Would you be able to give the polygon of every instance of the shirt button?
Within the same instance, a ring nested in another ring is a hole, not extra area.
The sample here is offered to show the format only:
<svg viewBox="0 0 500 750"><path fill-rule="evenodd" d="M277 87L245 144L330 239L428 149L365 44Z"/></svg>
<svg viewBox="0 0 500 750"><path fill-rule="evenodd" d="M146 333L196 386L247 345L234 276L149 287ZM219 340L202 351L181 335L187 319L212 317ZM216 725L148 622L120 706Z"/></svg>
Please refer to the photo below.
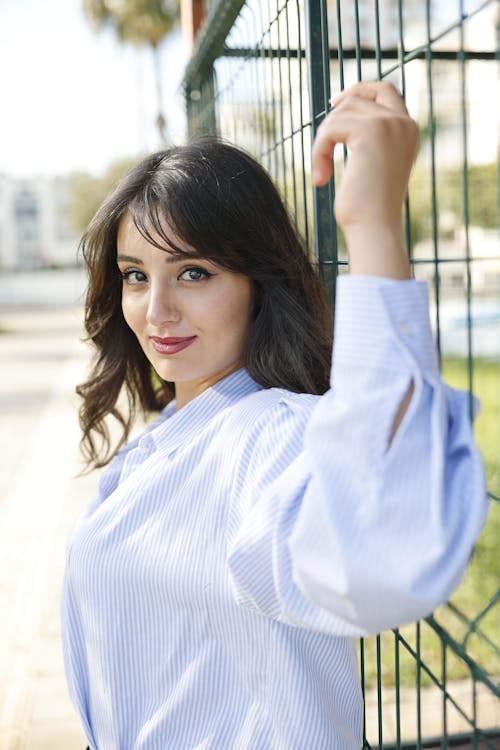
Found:
<svg viewBox="0 0 500 750"><path fill-rule="evenodd" d="M411 322L407 321L399 321L397 325L398 329L399 332L402 336L407 337L411 336L413 332L413 327Z"/></svg>

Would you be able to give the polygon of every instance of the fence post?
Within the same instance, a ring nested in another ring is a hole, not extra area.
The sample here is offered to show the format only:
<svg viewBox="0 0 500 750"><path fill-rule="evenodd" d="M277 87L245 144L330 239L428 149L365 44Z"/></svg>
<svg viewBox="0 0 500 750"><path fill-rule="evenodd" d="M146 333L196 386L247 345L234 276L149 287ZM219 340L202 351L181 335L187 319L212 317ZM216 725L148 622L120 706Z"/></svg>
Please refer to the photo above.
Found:
<svg viewBox="0 0 500 750"><path fill-rule="evenodd" d="M188 131L189 138L195 136L202 134L217 134L217 123L215 99L215 84L214 80L215 74L213 64L210 64L205 67L203 78L200 76L189 80L189 82L185 87L185 96Z"/></svg>
<svg viewBox="0 0 500 750"><path fill-rule="evenodd" d="M188 120L189 135L217 132L215 71L214 62L223 54L225 41L246 0L217 0L211 7L207 16L206 21L201 27L194 44L193 54L185 72L182 84L184 89Z"/></svg>
<svg viewBox="0 0 500 750"><path fill-rule="evenodd" d="M325 0L305 0L306 51L311 127L311 146L320 122L328 111L330 96L329 47L327 24L327 12ZM335 298L335 278L338 252L336 230L333 215L333 206L334 192L333 179L323 188L313 188L313 222L314 250L319 266L320 272L327 289Z"/></svg>

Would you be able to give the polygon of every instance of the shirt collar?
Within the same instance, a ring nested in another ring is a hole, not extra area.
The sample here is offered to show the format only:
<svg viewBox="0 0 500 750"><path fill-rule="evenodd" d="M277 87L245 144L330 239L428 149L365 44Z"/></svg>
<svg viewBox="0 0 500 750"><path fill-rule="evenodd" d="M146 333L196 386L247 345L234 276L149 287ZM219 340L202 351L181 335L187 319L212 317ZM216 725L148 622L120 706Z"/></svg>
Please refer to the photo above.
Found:
<svg viewBox="0 0 500 750"><path fill-rule="evenodd" d="M173 451L181 444L187 441L198 432L218 413L236 403L246 396L262 389L250 376L246 369L242 368L222 379L182 407L179 411L175 411L175 401L170 402L163 411L164 418L158 426L148 434L153 441L156 448L169 453Z"/></svg>

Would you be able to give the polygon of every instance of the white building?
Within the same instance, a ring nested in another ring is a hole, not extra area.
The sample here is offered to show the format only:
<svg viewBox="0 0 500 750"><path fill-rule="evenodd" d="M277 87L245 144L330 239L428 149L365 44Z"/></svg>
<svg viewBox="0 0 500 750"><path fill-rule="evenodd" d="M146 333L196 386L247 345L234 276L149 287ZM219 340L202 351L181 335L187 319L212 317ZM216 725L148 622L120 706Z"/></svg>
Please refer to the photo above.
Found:
<svg viewBox="0 0 500 750"><path fill-rule="evenodd" d="M9 269L36 268L54 266L74 266L77 262L78 235L71 229L68 218L69 177L12 178L5 175L0 175L0 268Z"/></svg>

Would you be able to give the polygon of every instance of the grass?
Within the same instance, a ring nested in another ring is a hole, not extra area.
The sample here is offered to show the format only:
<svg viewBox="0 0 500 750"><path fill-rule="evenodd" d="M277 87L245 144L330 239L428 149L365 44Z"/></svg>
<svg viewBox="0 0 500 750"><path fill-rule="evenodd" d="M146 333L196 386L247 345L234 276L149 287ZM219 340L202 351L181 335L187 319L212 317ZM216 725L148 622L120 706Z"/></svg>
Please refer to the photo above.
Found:
<svg viewBox="0 0 500 750"><path fill-rule="evenodd" d="M463 580L450 601L465 616L466 622L448 606L441 607L433 614L436 620L484 672L498 679L500 672L499 628L500 616L500 599L477 621L475 630L470 630L469 623L478 618L497 593L500 579L500 557L498 553L500 534L500 503L492 500L489 516ZM485 462L488 489L493 495L500 496L500 361L477 359L473 363L473 392L481 399L482 409L475 422L475 436ZM379 670L382 685L393 685L396 678L396 660L399 659L399 678L402 686L415 686L417 677L417 663L410 650L400 643L393 633L383 633L378 643L376 638L364 639L366 685L375 684ZM419 643L421 661L438 679L442 679L443 661L443 642L427 623L422 623L418 629L415 625L403 627L399 633L408 643L409 648L416 652ZM443 363L443 377L448 384L468 390L468 369L466 360L446 359ZM472 676L469 667L451 648L446 648L446 676L448 680L462 679ZM423 686L431 684L431 680L424 670L420 674ZM379 651L379 669L377 667L377 647Z"/></svg>

